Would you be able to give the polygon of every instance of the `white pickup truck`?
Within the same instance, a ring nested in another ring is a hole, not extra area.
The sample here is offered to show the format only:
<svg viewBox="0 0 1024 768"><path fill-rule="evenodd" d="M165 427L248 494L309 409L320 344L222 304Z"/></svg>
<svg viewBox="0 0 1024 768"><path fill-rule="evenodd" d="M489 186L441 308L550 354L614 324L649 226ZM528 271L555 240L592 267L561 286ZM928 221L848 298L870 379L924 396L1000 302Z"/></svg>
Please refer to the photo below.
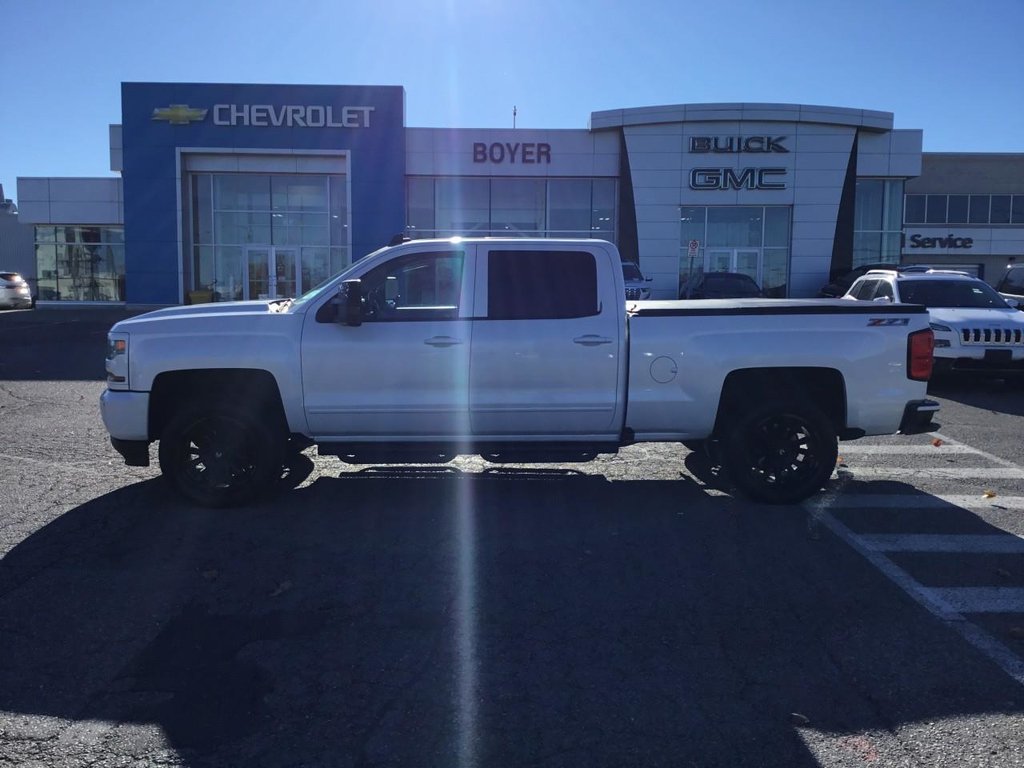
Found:
<svg viewBox="0 0 1024 768"><path fill-rule="evenodd" d="M613 244L598 240L456 239L406 242L379 250L300 298L186 306L158 310L117 323L109 333L102 415L115 447L129 465L148 466L150 442L159 440L159 467L174 487L193 503L223 507L248 501L280 479L289 452L316 444L319 452L357 463L437 462L473 452L495 462L582 461L639 441L675 442L712 451L738 491L756 500L787 504L817 493L835 469L838 439L924 430L939 405L925 397L932 366L933 336L924 307L823 300L725 300L625 302L621 257Z"/></svg>

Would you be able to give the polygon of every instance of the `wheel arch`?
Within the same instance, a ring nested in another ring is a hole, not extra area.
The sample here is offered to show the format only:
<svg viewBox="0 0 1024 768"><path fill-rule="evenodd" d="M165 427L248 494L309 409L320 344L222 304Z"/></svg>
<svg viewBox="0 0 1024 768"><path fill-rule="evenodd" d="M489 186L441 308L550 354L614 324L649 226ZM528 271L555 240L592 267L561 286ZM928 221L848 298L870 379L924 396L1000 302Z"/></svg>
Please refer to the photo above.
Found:
<svg viewBox="0 0 1024 768"><path fill-rule="evenodd" d="M720 434L730 415L754 402L762 402L770 398L779 399L793 399L803 402L811 402L825 414L839 434L845 432L847 419L847 397L845 381L840 371L832 368L817 367L740 368L729 373L724 381L714 428L715 432Z"/></svg>
<svg viewBox="0 0 1024 768"><path fill-rule="evenodd" d="M154 380L149 401L148 434L150 440L158 440L168 421L182 403L204 400L213 401L226 399L236 405L260 414L268 420L274 430L284 435L288 435L288 426L278 383L271 372L261 369L203 369L199 370L181 370L161 372Z"/></svg>

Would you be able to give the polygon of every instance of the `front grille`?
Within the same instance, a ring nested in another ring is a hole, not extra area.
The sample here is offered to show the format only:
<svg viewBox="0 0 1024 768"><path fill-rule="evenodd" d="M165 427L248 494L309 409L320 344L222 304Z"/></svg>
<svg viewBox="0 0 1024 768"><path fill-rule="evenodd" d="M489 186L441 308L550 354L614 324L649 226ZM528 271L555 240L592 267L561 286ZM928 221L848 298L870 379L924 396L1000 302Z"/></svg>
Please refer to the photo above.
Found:
<svg viewBox="0 0 1024 768"><path fill-rule="evenodd" d="M960 332L961 341L963 345L986 344L992 344L1016 346L1024 346L1024 333L1021 329L1003 328L962 328Z"/></svg>
<svg viewBox="0 0 1024 768"><path fill-rule="evenodd" d="M641 300L641 289L637 288L631 288L627 287L625 290L626 299L631 300Z"/></svg>

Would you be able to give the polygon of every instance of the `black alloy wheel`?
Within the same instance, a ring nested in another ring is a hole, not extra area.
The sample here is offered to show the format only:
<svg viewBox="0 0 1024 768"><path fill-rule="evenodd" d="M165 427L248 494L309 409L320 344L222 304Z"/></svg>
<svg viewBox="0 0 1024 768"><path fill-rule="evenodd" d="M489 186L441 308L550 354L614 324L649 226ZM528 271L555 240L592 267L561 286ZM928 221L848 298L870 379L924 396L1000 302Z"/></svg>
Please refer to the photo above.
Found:
<svg viewBox="0 0 1024 768"><path fill-rule="evenodd" d="M836 431L828 417L814 405L784 401L768 401L742 412L728 425L723 443L725 469L734 485L746 496L754 500L774 504L796 503L809 497L821 489L834 471L838 454Z"/></svg>
<svg viewBox="0 0 1024 768"><path fill-rule="evenodd" d="M171 418L161 436L159 447L159 459L162 472L176 489L188 500L202 507L219 508L243 504L269 489L274 480L281 478L285 440L279 439L268 425L246 411L226 403L185 406Z"/></svg>

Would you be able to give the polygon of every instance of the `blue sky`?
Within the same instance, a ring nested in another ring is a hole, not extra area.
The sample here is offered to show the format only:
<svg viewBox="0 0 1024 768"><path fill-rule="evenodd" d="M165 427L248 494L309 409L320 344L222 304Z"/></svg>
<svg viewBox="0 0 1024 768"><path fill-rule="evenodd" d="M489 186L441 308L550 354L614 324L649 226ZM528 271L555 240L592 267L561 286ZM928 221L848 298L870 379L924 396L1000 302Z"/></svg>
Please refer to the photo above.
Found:
<svg viewBox="0 0 1024 768"><path fill-rule="evenodd" d="M7 196L16 198L17 176L109 176L108 124L120 122L120 82L133 81L403 85L406 90L406 125L420 127L511 128L514 105L519 128L584 128L592 111L653 105L710 102L774 102L829 105L894 112L896 128L923 128L925 151L1024 152L1024 0L702 0L573 0L290 0L220 0L161 2L150 0L0 0L0 181Z"/></svg>

